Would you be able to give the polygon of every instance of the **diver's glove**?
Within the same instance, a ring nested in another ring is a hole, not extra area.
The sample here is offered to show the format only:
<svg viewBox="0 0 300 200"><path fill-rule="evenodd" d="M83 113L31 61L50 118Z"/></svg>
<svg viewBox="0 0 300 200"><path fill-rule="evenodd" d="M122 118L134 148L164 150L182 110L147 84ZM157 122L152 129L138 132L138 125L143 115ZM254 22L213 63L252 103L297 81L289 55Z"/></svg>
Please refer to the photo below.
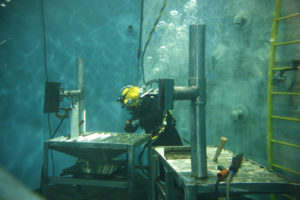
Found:
<svg viewBox="0 0 300 200"><path fill-rule="evenodd" d="M127 132L131 133L136 131L138 128L139 124L139 120L132 120L134 121L130 120L127 120L124 128L126 132Z"/></svg>

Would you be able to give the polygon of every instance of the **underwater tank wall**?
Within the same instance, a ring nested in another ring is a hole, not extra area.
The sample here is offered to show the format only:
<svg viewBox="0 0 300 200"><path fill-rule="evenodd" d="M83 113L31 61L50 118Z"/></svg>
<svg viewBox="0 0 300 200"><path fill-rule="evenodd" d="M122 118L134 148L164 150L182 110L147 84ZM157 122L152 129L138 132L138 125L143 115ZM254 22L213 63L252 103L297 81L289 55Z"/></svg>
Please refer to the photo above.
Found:
<svg viewBox="0 0 300 200"><path fill-rule="evenodd" d="M207 86L206 121L207 145L217 145L220 137L224 136L228 138L225 147L237 153L242 153L255 161L267 166L267 81L272 23L274 8L274 1L264 0L245 1L239 0L232 1L208 0L186 0L184 1L168 1L149 44L144 60L145 76L146 81L157 78L174 78L176 86L186 86L188 82L188 25L202 23L206 24L206 68ZM300 128L299 123L287 122L282 122L274 121L275 138L298 144L300 140L299 135ZM276 163L295 170L300 166L297 149L275 145L274 152ZM189 116L188 112L190 102L176 102L173 112L177 121L177 127L182 137L186 140L190 140L189 127ZM145 0L143 37L145 42L163 5L162 1L155 1ZM286 41L299 39L300 32L299 23L299 17L281 23L279 30L280 40ZM285 66L291 66L291 60L299 58L299 43L282 49L278 49L276 61ZM299 119L299 112L290 108L291 101L298 102L297 97L291 100L284 97L275 103L274 112L279 111L287 113L294 112ZM283 1L282 8L282 16L300 12L300 2L296 0ZM295 72L287 72L288 79L282 83L288 90L295 81ZM300 180L296 175L282 172L288 177Z"/></svg>
<svg viewBox="0 0 300 200"><path fill-rule="evenodd" d="M228 138L225 148L241 153L258 162L267 165L266 145L266 128L267 78L271 30L274 5L273 1L265 0L244 1L240 0L227 1L217 0L168 0L168 1L149 44L144 60L145 76L146 81L158 78L175 78L175 86L186 86L188 82L188 28L190 24L205 23L206 27L207 117L207 143L213 145L217 144L221 135ZM44 0L44 12L45 20L47 73L49 81L61 82L64 89L74 89L76 85L76 57L84 58L87 94L86 99L87 121L87 131L110 131L123 132L124 121L129 117L116 101L121 88L126 85L136 83L137 65L137 51L139 39L140 0L127 0L103 1L93 0L86 2L75 0L70 1ZM41 1L12 0L6 7L0 9L0 97L1 105L0 164L18 178L32 188L39 188L43 141L49 137L48 115L42 113L45 81L43 33ZM143 47L163 4L161 0L144 0ZM189 116L185 110L189 110L189 102L181 101L175 103L174 113L179 132L185 140L189 140ZM73 164L74 159L54 152L55 173L59 175L59 170ZM278 154L282 157L287 154L291 155L288 161L284 161L288 167L293 160L293 167L300 166L294 151L279 149ZM59 129L57 136L69 134L70 121L66 120ZM292 56L299 57L299 48L278 53L283 57ZM286 13L295 8L300 8L299 1L289 0ZM60 122L50 114L51 134ZM296 22L285 24L281 29L294 29ZM299 140L295 133L299 133L299 125L290 137L290 140ZM284 98L280 104L288 107ZM239 118L239 111L244 112L244 117ZM292 33L296 36L300 34L299 29ZM69 102L65 100L62 105L69 106ZM283 39L291 35L282 35Z"/></svg>
<svg viewBox="0 0 300 200"><path fill-rule="evenodd" d="M207 120L207 143L216 145L220 137L224 136L228 138L226 147L235 152L242 152L253 159L266 164L266 100L267 70L269 54L269 40L271 33L271 27L273 15L273 4L268 1L203 1L187 0L180 5L175 1L169 1L157 27L157 34L153 35L152 42L149 46L145 59L145 72L146 80L161 77L175 77L175 85L187 85L188 61L188 24L206 23L206 60L207 94L206 114ZM189 122L185 110L189 110L189 102L176 102L174 112L179 131L185 139L189 140ZM244 117L239 119L233 115L236 110L242 110ZM238 17L245 17L244 24L236 22ZM150 19L156 19L155 11ZM149 6L153 1L147 1ZM158 0L156 4L162 4ZM150 27L154 23L149 22Z"/></svg>
<svg viewBox="0 0 300 200"><path fill-rule="evenodd" d="M48 81L61 82L62 87L67 90L76 89L76 58L80 57L84 59L87 94L86 99L87 121L87 131L108 131L123 132L123 126L128 114L120 106L117 101L120 90L125 85L135 83L137 63L136 49L138 45L139 22L140 10L140 1L123 0L117 1L103 1L93 0L88 2L75 0L70 1L44 0L44 8L46 39L46 57L48 76ZM0 6L0 88L1 113L0 156L0 164L19 179L31 188L38 188L40 183L43 141L49 138L48 117L43 111L44 92L45 80L43 34L41 11L41 1L12 0L4 8ZM60 170L74 164L74 159L59 153L53 152L55 163L55 171L56 175L60 174ZM66 135L70 133L70 120L66 119L55 136ZM61 121L54 114L50 114L51 134ZM70 108L70 101L65 99L61 106ZM49 173L52 174L52 165L50 161L49 166ZM132 29L127 28L131 25Z"/></svg>

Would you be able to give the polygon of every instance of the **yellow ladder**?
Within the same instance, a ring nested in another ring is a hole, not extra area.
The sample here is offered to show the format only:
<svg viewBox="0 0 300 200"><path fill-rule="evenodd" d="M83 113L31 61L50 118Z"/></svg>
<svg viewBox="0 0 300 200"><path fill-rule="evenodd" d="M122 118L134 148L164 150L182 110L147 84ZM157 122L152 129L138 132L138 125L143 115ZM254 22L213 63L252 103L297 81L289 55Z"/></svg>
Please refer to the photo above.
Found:
<svg viewBox="0 0 300 200"><path fill-rule="evenodd" d="M296 92L286 92L274 91L274 87L273 83L274 73L281 70L288 70L295 69L295 67L275 67L276 51L276 47L284 45L288 45L293 44L300 43L300 40L296 40L283 42L277 42L278 36L279 23L285 20L298 16L300 16L300 12L286 16L280 17L282 0L275 0L274 16L272 24L272 33L270 43L270 58L268 70L268 81L267 104L267 142L268 164L270 169L272 170L275 168L297 175L300 175L300 172L274 163L274 154L273 156L274 148L274 143L287 146L298 149L300 149L300 145L274 139L274 133L273 135L274 128L273 123L274 119L286 120L298 123L300 122L300 118L287 117L274 115L273 110L273 95L300 95L300 93ZM300 69L299 63L296 67L296 71Z"/></svg>

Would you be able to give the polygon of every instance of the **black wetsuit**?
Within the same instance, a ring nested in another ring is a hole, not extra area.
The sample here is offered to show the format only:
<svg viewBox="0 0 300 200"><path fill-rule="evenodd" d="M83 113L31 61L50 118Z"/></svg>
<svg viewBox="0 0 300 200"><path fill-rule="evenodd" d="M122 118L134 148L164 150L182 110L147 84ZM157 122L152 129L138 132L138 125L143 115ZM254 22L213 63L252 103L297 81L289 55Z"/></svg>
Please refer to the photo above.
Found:
<svg viewBox="0 0 300 200"><path fill-rule="evenodd" d="M153 143L153 146L178 146L182 145L182 143L178 133L175 127L176 125L176 121L169 112L165 113L160 109L159 110L158 106L157 96L149 94L143 97L139 106L127 108L132 117L131 119L127 121L125 128L126 132L135 132L138 128L138 126L131 125L135 120L139 120L139 126L144 129L146 133L152 134L152 137L158 134L161 129L164 118L166 115L166 124L164 130Z"/></svg>

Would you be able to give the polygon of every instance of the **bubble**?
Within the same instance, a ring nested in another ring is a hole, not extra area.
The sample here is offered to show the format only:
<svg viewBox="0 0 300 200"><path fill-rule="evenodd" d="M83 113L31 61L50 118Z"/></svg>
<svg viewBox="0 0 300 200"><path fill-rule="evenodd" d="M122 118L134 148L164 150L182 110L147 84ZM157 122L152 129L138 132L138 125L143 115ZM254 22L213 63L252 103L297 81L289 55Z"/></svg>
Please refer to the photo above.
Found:
<svg viewBox="0 0 300 200"><path fill-rule="evenodd" d="M172 10L171 12L170 10L170 15L174 16L178 16L179 14L180 13L176 10Z"/></svg>
<svg viewBox="0 0 300 200"><path fill-rule="evenodd" d="M147 59L148 61L152 61L153 57L152 56L148 56Z"/></svg>

